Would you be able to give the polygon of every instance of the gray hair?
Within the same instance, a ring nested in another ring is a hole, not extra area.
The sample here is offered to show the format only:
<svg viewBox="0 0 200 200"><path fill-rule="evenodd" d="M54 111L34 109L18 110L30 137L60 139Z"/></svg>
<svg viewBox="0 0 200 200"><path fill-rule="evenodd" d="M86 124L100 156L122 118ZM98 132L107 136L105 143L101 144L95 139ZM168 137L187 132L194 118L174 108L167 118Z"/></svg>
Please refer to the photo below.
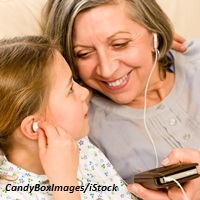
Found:
<svg viewBox="0 0 200 200"><path fill-rule="evenodd" d="M155 0L148 0L148 2L145 0L49 0L46 9L46 20L44 26L44 33L52 38L57 40L62 47L62 53L65 58L69 64L76 80L81 79L78 75L73 48L73 28L76 17L80 13L99 6L107 4L115 4L122 3L126 2L127 8L127 12L132 20L144 27L150 32L157 32L159 45L158 48L160 53L159 57L159 61L161 64L161 69L164 73L164 77L167 69L168 71L171 64L171 60L166 56L166 52L170 49L173 39L173 29L170 21L166 14L162 10Z"/></svg>

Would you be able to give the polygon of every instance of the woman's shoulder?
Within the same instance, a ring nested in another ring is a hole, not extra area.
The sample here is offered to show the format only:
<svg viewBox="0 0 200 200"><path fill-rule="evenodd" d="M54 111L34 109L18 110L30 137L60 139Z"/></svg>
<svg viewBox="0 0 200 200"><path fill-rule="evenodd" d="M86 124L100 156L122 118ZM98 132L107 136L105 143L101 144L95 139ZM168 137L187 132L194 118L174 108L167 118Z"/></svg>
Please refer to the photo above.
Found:
<svg viewBox="0 0 200 200"><path fill-rule="evenodd" d="M196 39L185 40L187 41L184 43L187 48L187 50L182 54L185 55L186 55L194 57L195 55L199 55L200 53L200 38ZM199 58L200 60L200 57Z"/></svg>
<svg viewBox="0 0 200 200"><path fill-rule="evenodd" d="M90 120L91 122L96 124L98 120L103 121L108 120L108 119L113 122L118 122L122 120L133 120L142 119L143 117L143 110L134 108L127 105L121 104L119 104L105 97L95 94L94 93L90 101L89 108L89 115L91 116Z"/></svg>
<svg viewBox="0 0 200 200"><path fill-rule="evenodd" d="M200 46L200 38L190 38L192 39L188 39L183 43L187 46L186 47L190 48L188 47Z"/></svg>
<svg viewBox="0 0 200 200"><path fill-rule="evenodd" d="M184 45L185 45L187 49L186 51L182 53L174 51L172 52L174 56L178 58L178 59L182 59L187 61L192 60L200 60L200 38L196 38L198 39L190 39L185 41Z"/></svg>
<svg viewBox="0 0 200 200"><path fill-rule="evenodd" d="M180 66L181 69L183 70L183 69L187 71L191 71L192 68L197 70L200 71L200 66L199 68L200 62L200 38L198 39L191 39L184 42L186 43L184 43L187 48L187 50L185 52L181 53L182 52L171 51L173 55L175 62L175 64L176 68Z"/></svg>
<svg viewBox="0 0 200 200"><path fill-rule="evenodd" d="M120 106L113 101L106 97L102 95L97 94L93 94L91 99L90 100L90 108L93 107L96 109L94 110L98 109L106 111L110 111L109 112L114 109L116 109Z"/></svg>
<svg viewBox="0 0 200 200"><path fill-rule="evenodd" d="M130 108L124 105L117 104L117 103L107 97L105 97L102 95L97 94L93 94L93 95L90 101L89 110L89 114L95 116L98 112L98 117L102 116L103 117L108 116L112 116L112 120L113 119L118 116L122 117L124 114L125 110L127 110L127 108L130 112Z"/></svg>

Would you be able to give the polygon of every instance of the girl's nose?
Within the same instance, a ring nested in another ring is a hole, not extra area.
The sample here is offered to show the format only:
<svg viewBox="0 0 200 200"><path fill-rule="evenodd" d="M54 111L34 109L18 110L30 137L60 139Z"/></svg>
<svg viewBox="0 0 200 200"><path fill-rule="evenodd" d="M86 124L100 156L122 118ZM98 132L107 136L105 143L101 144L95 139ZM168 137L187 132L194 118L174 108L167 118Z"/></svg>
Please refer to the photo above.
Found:
<svg viewBox="0 0 200 200"><path fill-rule="evenodd" d="M80 97L81 101L88 101L90 95L88 94L90 94L88 89L78 84L78 86L80 90Z"/></svg>

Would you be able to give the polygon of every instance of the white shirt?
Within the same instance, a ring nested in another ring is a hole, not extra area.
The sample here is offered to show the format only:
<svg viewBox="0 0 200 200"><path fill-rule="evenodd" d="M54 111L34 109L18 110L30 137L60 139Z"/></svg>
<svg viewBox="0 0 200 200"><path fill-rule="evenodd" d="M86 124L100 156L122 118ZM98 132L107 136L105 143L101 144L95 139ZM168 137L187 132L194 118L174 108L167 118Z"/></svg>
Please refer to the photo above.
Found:
<svg viewBox="0 0 200 200"><path fill-rule="evenodd" d="M127 200L136 199L128 191L124 182L114 169L113 167L101 151L93 145L90 142L87 137L86 137L78 141L78 144L80 152L79 168L78 173L79 188L82 200L122 200ZM15 181L8 181L0 178L0 199L13 200L52 200L52 192L56 186L48 184L48 180L46 175L38 175L31 172L25 170L19 167L14 165L7 160L5 156L1 156L0 173ZM20 187L22 191L18 191L20 190L16 187Z"/></svg>

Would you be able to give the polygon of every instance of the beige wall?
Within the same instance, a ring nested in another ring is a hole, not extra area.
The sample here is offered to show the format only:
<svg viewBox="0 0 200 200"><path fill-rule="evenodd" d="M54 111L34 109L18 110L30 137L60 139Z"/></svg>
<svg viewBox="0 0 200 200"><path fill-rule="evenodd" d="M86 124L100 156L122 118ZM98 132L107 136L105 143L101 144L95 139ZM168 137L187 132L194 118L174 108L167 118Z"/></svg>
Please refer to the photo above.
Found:
<svg viewBox="0 0 200 200"><path fill-rule="evenodd" d="M173 23L176 32L181 35L188 39L191 38L200 38L200 0L157 0L157 1L162 8L167 14Z"/></svg>
<svg viewBox="0 0 200 200"><path fill-rule="evenodd" d="M0 38L5 37L11 37L16 36L27 35L31 34L36 35L41 34L41 12L46 0L0 0Z"/></svg>
<svg viewBox="0 0 200 200"><path fill-rule="evenodd" d="M41 12L46 0L0 0L0 37L6 37L32 34L36 35L41 34ZM180 34L186 38L191 38L200 37L200 0L157 0L157 1L172 21L175 27L175 31Z"/></svg>

